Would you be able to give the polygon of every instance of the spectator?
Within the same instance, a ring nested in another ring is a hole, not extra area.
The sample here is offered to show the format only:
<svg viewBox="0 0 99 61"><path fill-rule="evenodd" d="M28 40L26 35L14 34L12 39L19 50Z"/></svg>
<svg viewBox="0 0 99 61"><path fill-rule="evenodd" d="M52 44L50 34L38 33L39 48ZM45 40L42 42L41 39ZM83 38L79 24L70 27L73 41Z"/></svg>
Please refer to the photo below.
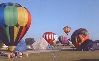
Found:
<svg viewBox="0 0 99 61"><path fill-rule="evenodd" d="M15 53L13 52L10 53L10 58L14 58L15 57Z"/></svg>

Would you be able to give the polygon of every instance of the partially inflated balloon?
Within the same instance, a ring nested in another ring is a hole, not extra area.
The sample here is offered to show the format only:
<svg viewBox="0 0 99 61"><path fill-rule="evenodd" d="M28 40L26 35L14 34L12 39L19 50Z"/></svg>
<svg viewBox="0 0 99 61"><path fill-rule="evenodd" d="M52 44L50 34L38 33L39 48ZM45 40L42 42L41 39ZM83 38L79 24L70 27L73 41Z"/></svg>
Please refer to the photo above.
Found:
<svg viewBox="0 0 99 61"><path fill-rule="evenodd" d="M68 35L69 31L70 33L71 27L67 26L66 25L63 29L66 34Z"/></svg>
<svg viewBox="0 0 99 61"><path fill-rule="evenodd" d="M56 42L60 40L58 40L58 35L54 34L54 41L52 43L53 46L56 46Z"/></svg>
<svg viewBox="0 0 99 61"><path fill-rule="evenodd" d="M89 35L88 31L84 28L80 28L76 30L75 30L71 36L71 41L75 47L79 49L81 44L88 39L89 39Z"/></svg>
<svg viewBox="0 0 99 61"><path fill-rule="evenodd" d="M43 38L50 44L53 44L51 43L55 40L54 33L53 32L46 32L43 34Z"/></svg>
<svg viewBox="0 0 99 61"><path fill-rule="evenodd" d="M58 38L61 43L62 43L63 39L64 36L59 36Z"/></svg>
<svg viewBox="0 0 99 61"><path fill-rule="evenodd" d="M54 41L52 41L56 43L56 41L60 41L58 39L58 35L54 34Z"/></svg>
<svg viewBox="0 0 99 61"><path fill-rule="evenodd" d="M67 37L63 36L59 36L59 38L58 38L61 43L63 44L67 43L67 39L68 41Z"/></svg>
<svg viewBox="0 0 99 61"><path fill-rule="evenodd" d="M30 26L31 22L31 15L29 11L24 7L21 5L17 3L3 3L1 4L0 5L0 41L1 39L3 43L8 46L16 46L20 40L21 40L28 30Z"/></svg>
<svg viewBox="0 0 99 61"><path fill-rule="evenodd" d="M64 44L66 44L68 40L67 37L64 36L62 42Z"/></svg>

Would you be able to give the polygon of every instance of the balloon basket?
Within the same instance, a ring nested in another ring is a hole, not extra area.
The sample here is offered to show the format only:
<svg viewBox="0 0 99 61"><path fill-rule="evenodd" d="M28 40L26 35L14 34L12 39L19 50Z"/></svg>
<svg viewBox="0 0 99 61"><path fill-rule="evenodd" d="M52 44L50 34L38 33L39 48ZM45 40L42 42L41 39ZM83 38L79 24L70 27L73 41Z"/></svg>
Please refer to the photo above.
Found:
<svg viewBox="0 0 99 61"><path fill-rule="evenodd" d="M8 51L13 52L16 46L8 46Z"/></svg>

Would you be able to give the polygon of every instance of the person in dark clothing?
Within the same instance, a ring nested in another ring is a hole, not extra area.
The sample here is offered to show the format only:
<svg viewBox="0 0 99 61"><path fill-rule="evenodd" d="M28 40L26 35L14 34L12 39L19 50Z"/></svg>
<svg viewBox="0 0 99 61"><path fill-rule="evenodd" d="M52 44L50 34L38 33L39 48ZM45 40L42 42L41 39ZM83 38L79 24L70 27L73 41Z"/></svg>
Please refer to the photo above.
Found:
<svg viewBox="0 0 99 61"><path fill-rule="evenodd" d="M18 58L18 51L13 52L15 53L15 58Z"/></svg>

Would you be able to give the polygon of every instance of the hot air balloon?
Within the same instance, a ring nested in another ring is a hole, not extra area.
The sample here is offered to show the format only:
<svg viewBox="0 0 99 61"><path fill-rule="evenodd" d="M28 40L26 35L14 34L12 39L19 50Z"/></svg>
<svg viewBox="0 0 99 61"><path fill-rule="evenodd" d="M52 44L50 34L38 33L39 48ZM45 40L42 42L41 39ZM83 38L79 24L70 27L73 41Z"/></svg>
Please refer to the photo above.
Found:
<svg viewBox="0 0 99 61"><path fill-rule="evenodd" d="M54 40L51 45L55 47L56 46L56 42L60 40L58 40L58 35L54 34Z"/></svg>
<svg viewBox="0 0 99 61"><path fill-rule="evenodd" d="M68 40L67 37L63 36L59 36L58 40L59 38L59 40L62 44L66 44Z"/></svg>
<svg viewBox="0 0 99 61"><path fill-rule="evenodd" d="M62 43L64 35L63 37L62 35L58 37L59 41Z"/></svg>
<svg viewBox="0 0 99 61"><path fill-rule="evenodd" d="M90 39L88 39L82 43L80 47L80 50L86 51L90 51L99 50L99 45L96 45L98 44L94 41Z"/></svg>
<svg viewBox="0 0 99 61"><path fill-rule="evenodd" d="M43 35L43 37L49 44L53 44L51 43L56 39L54 37L54 33L52 32L45 32Z"/></svg>
<svg viewBox="0 0 99 61"><path fill-rule="evenodd" d="M79 49L81 44L88 39L89 39L89 35L88 31L84 28L80 28L76 30L75 30L71 36L71 41L76 48Z"/></svg>
<svg viewBox="0 0 99 61"><path fill-rule="evenodd" d="M69 31L70 33L71 27L67 26L66 25L63 29L66 34L68 35Z"/></svg>
<svg viewBox="0 0 99 61"><path fill-rule="evenodd" d="M62 42L64 44L66 44L68 40L67 37L64 36Z"/></svg>
<svg viewBox="0 0 99 61"><path fill-rule="evenodd" d="M9 46L9 50L12 51L13 51L15 47L18 43L23 37L25 35L29 28L31 23L31 15L27 8L26 8L23 6L17 3L13 3L9 2L7 3L1 3L0 6L0 39L5 45Z"/></svg>

